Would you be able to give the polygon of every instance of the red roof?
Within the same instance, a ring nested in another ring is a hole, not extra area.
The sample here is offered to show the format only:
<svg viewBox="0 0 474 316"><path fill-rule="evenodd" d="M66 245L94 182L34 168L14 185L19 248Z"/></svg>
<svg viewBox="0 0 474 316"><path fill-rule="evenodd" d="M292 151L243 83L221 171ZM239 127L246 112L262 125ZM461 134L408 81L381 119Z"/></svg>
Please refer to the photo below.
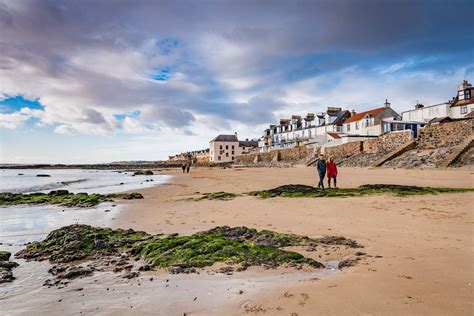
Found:
<svg viewBox="0 0 474 316"><path fill-rule="evenodd" d="M331 132L327 132L327 134L331 136L333 139L339 139L341 138L338 133Z"/></svg>
<svg viewBox="0 0 474 316"><path fill-rule="evenodd" d="M372 117L377 115L382 112L385 108L386 107L381 107L379 108L378 108L356 114L347 119L344 123L349 123L361 120L362 119L367 115L372 116Z"/></svg>

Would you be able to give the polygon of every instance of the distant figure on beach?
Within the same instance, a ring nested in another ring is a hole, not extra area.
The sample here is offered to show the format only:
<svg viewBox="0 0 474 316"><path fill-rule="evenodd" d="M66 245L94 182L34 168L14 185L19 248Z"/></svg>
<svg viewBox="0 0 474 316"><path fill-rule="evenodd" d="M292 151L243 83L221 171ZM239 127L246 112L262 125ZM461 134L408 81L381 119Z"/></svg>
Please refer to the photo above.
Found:
<svg viewBox="0 0 474 316"><path fill-rule="evenodd" d="M186 166L186 172L189 173L190 169L190 163L187 163Z"/></svg>
<svg viewBox="0 0 474 316"><path fill-rule="evenodd" d="M184 162L182 165L182 172L185 173L187 166L186 162L185 164Z"/></svg>
<svg viewBox="0 0 474 316"><path fill-rule="evenodd" d="M325 156L322 154L320 154L319 159L317 162L317 169L319 177L319 179L318 188L325 189L324 186L324 178L326 174L326 163Z"/></svg>
<svg viewBox="0 0 474 316"><path fill-rule="evenodd" d="M331 157L329 157L328 162L326 163L328 182L328 188L331 188L331 179L335 180L334 181L334 188L337 188L337 180L336 180L338 173L336 163L335 163L333 158Z"/></svg>

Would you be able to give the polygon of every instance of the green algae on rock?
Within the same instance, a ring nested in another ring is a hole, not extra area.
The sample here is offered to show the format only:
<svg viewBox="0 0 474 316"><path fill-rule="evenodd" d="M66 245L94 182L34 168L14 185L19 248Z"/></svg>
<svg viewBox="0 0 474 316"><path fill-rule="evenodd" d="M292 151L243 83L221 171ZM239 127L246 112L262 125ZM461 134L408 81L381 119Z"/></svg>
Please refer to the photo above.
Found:
<svg viewBox="0 0 474 316"><path fill-rule="evenodd" d="M221 192L208 193L204 193L202 197L197 200L231 200L238 196L237 194L233 193L226 192L220 191Z"/></svg>
<svg viewBox="0 0 474 316"><path fill-rule="evenodd" d="M84 260L108 260L105 258L121 258L108 261L113 262L128 260L144 260L149 268L167 268L173 273L192 271L196 268L209 267L216 263L223 263L229 266L235 266L239 270L243 270L251 266L263 266L269 268L274 268L282 265L293 266L301 266L305 265L315 268L321 268L325 266L317 261L285 248L294 246L311 247L318 245L340 245L353 248L362 247L355 241L338 236L329 236L313 239L308 237L265 230L259 231L251 228L222 226L188 236L168 235L151 235L144 232L129 230L102 228L76 224L64 227L53 231L42 241L27 244L26 248L17 253L17 257L32 260L49 260L53 263L71 263ZM130 263L122 263L124 267Z"/></svg>
<svg viewBox="0 0 474 316"><path fill-rule="evenodd" d="M15 257L40 261L47 259L54 263L61 263L84 259L99 255L112 255L117 254L119 250L126 250L136 243L152 237L148 234L140 231L117 229L94 227L87 225L74 224L51 231L44 240L27 244L26 248L17 253Z"/></svg>
<svg viewBox="0 0 474 316"><path fill-rule="evenodd" d="M0 206L14 205L29 204L36 205L49 204L70 207L91 207L107 201L113 201L114 198L123 199L141 199L144 197L139 193L130 193L100 194L76 193L78 194L71 193L66 190L58 190L47 193L15 194L11 193L0 193Z"/></svg>
<svg viewBox="0 0 474 316"><path fill-rule="evenodd" d="M11 282L15 279L11 270L20 265L17 263L9 260L11 256L11 253L7 251L0 251L0 283Z"/></svg>
<svg viewBox="0 0 474 316"><path fill-rule="evenodd" d="M200 268L212 265L219 262L235 265L240 265L240 268L244 269L250 266L257 266L262 265L270 267L275 267L285 264L306 264L318 268L325 266L313 259L305 257L298 253L281 249L281 247L302 245L303 237L289 234L284 234L268 231L260 231L243 227L232 228L225 226L187 236L169 236L164 238L148 240L133 247L132 254L141 255L154 267L165 268L175 266L183 268Z"/></svg>
<svg viewBox="0 0 474 316"><path fill-rule="evenodd" d="M289 197L293 198L302 197L314 198L323 197L353 197L380 194L393 194L397 196L419 195L445 193L453 193L470 192L474 191L474 188L439 188L384 184L371 184L369 185L363 185L356 188L343 188L322 190L311 186L303 185L283 185L273 189L267 190L248 192L249 195L263 198L282 197Z"/></svg>

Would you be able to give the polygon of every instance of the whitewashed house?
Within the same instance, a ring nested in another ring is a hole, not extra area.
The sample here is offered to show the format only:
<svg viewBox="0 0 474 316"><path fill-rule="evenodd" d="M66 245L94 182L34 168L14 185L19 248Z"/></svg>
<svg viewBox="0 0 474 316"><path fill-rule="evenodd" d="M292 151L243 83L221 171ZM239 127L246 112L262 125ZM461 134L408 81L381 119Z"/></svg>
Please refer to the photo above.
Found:
<svg viewBox="0 0 474 316"><path fill-rule="evenodd" d="M239 141L236 133L233 135L219 135L213 139L209 143L209 160L216 163L223 162L230 162L234 161L236 156L250 153L258 148L258 142L251 140Z"/></svg>
<svg viewBox="0 0 474 316"><path fill-rule="evenodd" d="M450 101L438 104L428 106L418 103L416 104L414 109L402 112L402 121L415 121L428 122L437 119L445 118L458 119L463 118L472 111L474 110L474 97L473 99L474 90L471 84L465 79L459 86L457 95Z"/></svg>
<svg viewBox="0 0 474 316"><path fill-rule="evenodd" d="M386 100L383 107L376 108L371 110L359 113L355 113L353 112L351 117L346 120L343 125L343 133L348 135L357 136L378 136L384 133L382 125L382 120L390 118L394 119L399 117L399 114L392 109L389 102Z"/></svg>

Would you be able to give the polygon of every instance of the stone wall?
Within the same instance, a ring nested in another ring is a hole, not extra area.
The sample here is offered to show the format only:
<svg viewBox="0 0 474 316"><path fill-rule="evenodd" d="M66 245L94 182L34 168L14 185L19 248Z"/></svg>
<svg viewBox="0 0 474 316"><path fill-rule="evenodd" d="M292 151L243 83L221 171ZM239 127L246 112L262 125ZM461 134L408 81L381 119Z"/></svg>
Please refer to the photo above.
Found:
<svg viewBox="0 0 474 316"><path fill-rule="evenodd" d="M467 137L471 137L473 135L474 125L474 119L439 124L429 125L423 128L421 131L417 141L417 147L420 149L433 149L456 146L462 143Z"/></svg>
<svg viewBox="0 0 474 316"><path fill-rule="evenodd" d="M303 146L298 147L271 151L272 152L260 153L255 153L247 155L236 156L235 163L237 165L246 165L261 164L276 163L280 161L287 163L295 164L300 162L306 159L314 154L315 150L319 151L319 147L316 149Z"/></svg>
<svg viewBox="0 0 474 316"><path fill-rule="evenodd" d="M351 142L335 146L327 147L324 148L324 154L332 157L337 161L348 158L349 157L357 154L361 152L362 148L362 143L361 141L357 141L355 142Z"/></svg>
<svg viewBox="0 0 474 316"><path fill-rule="evenodd" d="M362 152L369 154L383 154L391 151L412 140L412 132L409 130L404 130L402 131L396 131L384 134L377 138L364 141L362 147Z"/></svg>

